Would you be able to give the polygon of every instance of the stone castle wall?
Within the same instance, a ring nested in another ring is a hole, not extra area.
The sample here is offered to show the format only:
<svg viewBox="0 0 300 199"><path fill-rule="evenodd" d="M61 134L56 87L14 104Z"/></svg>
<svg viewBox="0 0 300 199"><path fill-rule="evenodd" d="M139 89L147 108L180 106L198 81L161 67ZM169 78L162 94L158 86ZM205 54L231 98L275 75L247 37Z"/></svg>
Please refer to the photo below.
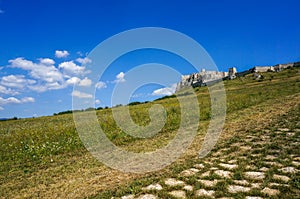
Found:
<svg viewBox="0 0 300 199"><path fill-rule="evenodd" d="M190 86L194 87L201 86L207 86L207 85L223 79L230 79L228 80L234 79L238 77L244 76L251 73L258 73L272 71L276 71L276 72L280 71L289 67L296 67L300 66L300 62L293 62L295 63L279 64L272 66L256 66L248 70L240 72L237 72L236 68L234 67L228 69L228 72L208 71L202 70L201 72L188 75L183 75L180 82L177 84L176 91L177 92L182 89Z"/></svg>

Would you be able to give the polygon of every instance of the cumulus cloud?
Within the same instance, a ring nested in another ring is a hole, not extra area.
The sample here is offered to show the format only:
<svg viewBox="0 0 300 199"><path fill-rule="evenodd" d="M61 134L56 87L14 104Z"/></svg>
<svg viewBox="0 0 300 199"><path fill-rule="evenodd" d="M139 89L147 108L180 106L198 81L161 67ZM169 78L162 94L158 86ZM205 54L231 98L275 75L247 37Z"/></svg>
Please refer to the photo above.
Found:
<svg viewBox="0 0 300 199"><path fill-rule="evenodd" d="M95 102L95 104L100 104L102 102L98 99L96 99Z"/></svg>
<svg viewBox="0 0 300 199"><path fill-rule="evenodd" d="M54 65L55 63L55 61L49 58L41 58L39 59L41 64L48 65Z"/></svg>
<svg viewBox="0 0 300 199"><path fill-rule="evenodd" d="M66 84L71 85L87 86L91 86L92 82L91 80L86 77L85 78L81 80L80 78L76 77L73 77L69 78L66 82Z"/></svg>
<svg viewBox="0 0 300 199"><path fill-rule="evenodd" d="M63 75L54 65L51 65L54 61L48 58L42 59L41 58L39 63L34 63L21 57L22 58L17 58L13 60L9 60L10 67L15 68L19 68L28 71L30 76L36 80L25 79L24 75L19 75L15 78L11 77L9 86L6 80L6 83L4 78L0 83L9 87L13 87L24 88L26 85L30 89L35 90L33 91L43 92L47 90L59 89L65 87L64 82L65 81Z"/></svg>
<svg viewBox="0 0 300 199"><path fill-rule="evenodd" d="M35 99L32 97L25 97L21 99L21 102L24 103L35 102Z"/></svg>
<svg viewBox="0 0 300 199"><path fill-rule="evenodd" d="M100 89L108 87L107 86L105 82L100 81L96 83L95 86L97 89Z"/></svg>
<svg viewBox="0 0 300 199"><path fill-rule="evenodd" d="M92 83L92 81L86 77L84 79L79 82L79 86L90 86Z"/></svg>
<svg viewBox="0 0 300 199"><path fill-rule="evenodd" d="M62 50L56 50L55 53L55 57L59 58L63 58L68 56L69 54L69 52L65 50L61 51Z"/></svg>
<svg viewBox="0 0 300 199"><path fill-rule="evenodd" d="M22 57L17 58L12 60L9 60L10 65L11 64L10 66L14 68L19 68L25 70L33 70L35 68L35 64L31 61L27 60Z"/></svg>
<svg viewBox="0 0 300 199"><path fill-rule="evenodd" d="M76 75L81 75L85 74L85 67L81 66L80 66L76 64L72 61L66 61L68 62L64 62L60 64L59 63L59 68L62 69L65 74L65 75L69 76Z"/></svg>
<svg viewBox="0 0 300 199"><path fill-rule="evenodd" d="M77 84L81 81L80 78L76 77L71 77L73 78L69 78L66 82L68 84Z"/></svg>
<svg viewBox="0 0 300 199"><path fill-rule="evenodd" d="M38 84L40 85L29 85L28 88L33 91L40 92L44 92L48 90L52 90L49 88L45 85Z"/></svg>
<svg viewBox="0 0 300 199"><path fill-rule="evenodd" d="M32 85L28 86L29 89L33 91L40 92L44 92L50 90L56 90L61 89L66 87L66 85L65 84L61 84L57 82L52 82L54 83L50 83L42 84Z"/></svg>
<svg viewBox="0 0 300 199"><path fill-rule="evenodd" d="M30 71L29 73L31 77L42 80L48 82L52 82L63 81L63 76L59 70L54 66L52 65L48 65L51 61L51 59L42 60L42 62L47 62L47 64L41 63L38 64L20 57L13 60L9 60L10 65L11 63L10 67L15 68L19 68L25 70Z"/></svg>
<svg viewBox="0 0 300 199"><path fill-rule="evenodd" d="M152 92L152 95L157 96L167 95L171 95L175 93L176 89L176 86L178 85L174 84L169 87L166 87L155 90Z"/></svg>
<svg viewBox="0 0 300 199"><path fill-rule="evenodd" d="M72 96L74 97L83 98L91 98L94 97L90 94L89 94L75 90L72 92Z"/></svg>
<svg viewBox="0 0 300 199"><path fill-rule="evenodd" d="M28 73L26 74L19 74L21 75L13 74L9 75L0 77L0 94L6 96L1 96L0 101L0 109L4 107L8 104L17 104L34 102L36 100L31 97L17 98L13 96L18 95L24 92L28 91L43 92L50 90L62 89L75 84L81 86L91 86L92 82L88 77L83 78L81 77L89 72L85 71L85 67L77 65L78 63L82 64L86 64L91 62L91 60L87 58L78 58L77 60L64 62L60 63L55 66L55 60L48 58L41 58L34 62L35 61L28 60L22 57L21 57L9 60L9 65L6 67L22 69L22 70ZM77 91L72 92L72 96L83 98L92 98L93 96L87 93ZM60 57L69 55L67 51L62 51L55 53ZM99 82L96 84L96 88L105 88L107 85L103 82ZM118 76L120 80L124 79L124 76Z"/></svg>
<svg viewBox="0 0 300 199"><path fill-rule="evenodd" d="M28 78L23 75L11 75L0 78L0 85L2 86L0 89L0 93L8 94L12 95L14 90L19 91L27 88L33 91L40 92L44 92L50 90L62 89L70 85L90 86L92 83L92 81L86 77L84 79L80 79L80 75L81 76L88 73L84 66L80 66L74 63L74 61L69 61L60 63L57 68L55 65L55 61L49 58L40 58L38 62L34 62L21 57L15 59L9 60L10 65L8 67L21 69L27 71L30 78ZM83 59L78 61L84 63L89 62L89 59Z"/></svg>
<svg viewBox="0 0 300 199"><path fill-rule="evenodd" d="M35 99L31 97L25 97L21 99L20 99L13 97L4 98L0 97L0 105L9 104L20 104L24 103L35 102Z"/></svg>
<svg viewBox="0 0 300 199"><path fill-rule="evenodd" d="M83 65L87 64L92 62L92 60L86 57L84 58L80 58L76 59L77 62Z"/></svg>
<svg viewBox="0 0 300 199"><path fill-rule="evenodd" d="M12 88L7 88L1 85L0 86L0 93L10 95L16 95L20 94L20 93L16 91L11 89Z"/></svg>
<svg viewBox="0 0 300 199"><path fill-rule="evenodd" d="M9 76L4 76L1 78L1 82L0 82L2 86L4 86L21 89L25 87L27 85L31 85L35 83L36 83L36 81L31 79L26 79L24 75L7 75Z"/></svg>
<svg viewBox="0 0 300 199"><path fill-rule="evenodd" d="M14 97L12 97L4 98L0 97L0 103L1 105L6 104L18 104L22 102L18 99Z"/></svg>
<svg viewBox="0 0 300 199"><path fill-rule="evenodd" d="M113 82L118 83L125 82L125 77L124 79L125 75L124 72L120 72L116 77L116 80Z"/></svg>
<svg viewBox="0 0 300 199"><path fill-rule="evenodd" d="M62 73L56 68L53 66L49 66L47 67L43 66L39 66L30 72L31 77L45 81L49 83L62 82L64 80L63 77Z"/></svg>

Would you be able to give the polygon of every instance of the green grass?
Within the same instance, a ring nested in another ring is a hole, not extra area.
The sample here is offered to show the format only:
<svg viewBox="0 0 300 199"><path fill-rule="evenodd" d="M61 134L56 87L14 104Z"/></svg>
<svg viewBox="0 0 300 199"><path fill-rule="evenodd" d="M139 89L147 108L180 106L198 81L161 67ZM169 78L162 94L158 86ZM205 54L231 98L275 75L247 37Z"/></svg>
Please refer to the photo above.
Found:
<svg viewBox="0 0 300 199"><path fill-rule="evenodd" d="M269 147L274 143L280 148L279 159L274 160L280 163L282 158L291 158L290 154L300 154L299 146L296 147L290 146L286 143L290 143L295 139L299 139L299 134L282 141L280 135L277 135L271 140L269 145L263 146L265 152L260 154L260 156L254 160L248 158L239 162L239 167L232 170L233 174L232 179L223 179L216 175L211 173L209 176L202 178L208 180L220 180L214 187L208 188L199 182L198 183L199 176L183 177L178 177L180 172L185 169L190 168L196 163L202 160L189 160L182 164L177 164L170 167L169 170L165 171L165 175L185 181L188 184L193 185L195 190L203 188L206 189L215 190L215 197L224 197L243 198L250 195L271 198L296 198L300 195L299 188L299 173L291 174L279 173L282 175L287 175L292 179L289 183L289 187L281 186L272 188L278 189L281 193L277 196L271 196L271 197L260 192L262 188L253 188L250 192L244 193L229 193L226 186L234 184L233 180L245 180L243 173L244 172L249 170L244 168L254 161L253 166L260 168L266 165L260 163L266 155L272 154L273 147ZM142 191L142 187L145 187L150 184L158 182L163 185L163 180L164 176L160 176L155 174L133 181L131 184L98 194L90 198L111 198L112 196L119 197L129 194L135 194L152 193L157 195L161 198L173 198L167 193L173 190L180 190L181 186L173 187L166 187L161 191ZM286 114L278 116L270 125L277 127L289 127L291 129L300 127L298 122L300 118L300 104ZM250 132L245 132L223 142L218 145L223 148L229 148L233 143L240 142L247 135L253 135L261 136L265 134L263 127L262 129ZM268 186L269 183L283 183L279 180L273 179L273 175L278 173L278 167L273 165L266 173L266 177L263 181L259 180L248 180L248 182L253 183L261 182L263 188ZM193 192L187 192L187 198L197 198ZM218 159L210 162L213 166L217 166L219 162ZM282 164L285 166L289 166L289 161L283 159ZM253 145L252 148L262 148L262 146L257 145ZM269 133L271 134L276 131L276 128ZM203 173L207 171L205 169L200 171ZM288 152L291 148L292 152ZM285 149L282 147L288 147Z"/></svg>
<svg viewBox="0 0 300 199"><path fill-rule="evenodd" d="M10 197L19 196L24 197L29 194L30 190L41 184L51 188L33 189L43 195L42 190L49 190L46 195L60 190L53 185L59 182L60 186L64 186L63 180L78 179L81 174L80 170L83 165L88 179L100 169L104 169L103 165L92 158L84 147L75 129L72 113L54 116L6 121L0 122L0 197ZM227 98L227 115L231 120L227 119L226 123L231 121L235 118L243 118L247 113L241 112L262 103L269 107L278 100L300 93L300 77L299 68L293 68L277 73L270 72L263 73L264 79L256 80L250 75L233 80L224 82ZM166 145L175 135L180 123L180 110L177 98L170 97L148 103L129 106L132 119L136 124L144 126L150 123L150 119L148 111L153 104L160 104L165 108L168 117L165 125L159 133L150 139L136 138L128 135L119 128L113 118L111 109L97 110L97 116L102 129L110 140L117 145L126 149L137 152L146 151L152 151ZM197 139L201 140L206 129L211 116L210 109L210 97L207 87L195 88L201 112L200 117L199 135ZM192 163L186 162L192 157L196 157L197 153L192 152L166 169L176 174ZM148 180L134 181L137 185L125 188L125 192L138 192L144 184L148 184L152 178L156 178L156 174L146 174ZM111 181L108 186L100 187L95 192L107 190L104 195L115 195L113 187L119 186L120 182ZM96 194L83 191L76 196L81 197ZM198 151L201 144L192 144L192 151ZM146 176L129 175L123 179L140 178ZM289 128L299 128L299 124L291 122ZM277 148L276 144L267 146L268 150ZM240 179L239 173L235 171L235 178ZM72 192L72 187L64 189ZM241 115L234 115L240 110ZM162 175L165 170L158 173ZM100 178L97 183L102 183ZM80 182L74 188L80 186ZM299 181L293 182L298 185ZM110 172L106 167L105 171Z"/></svg>

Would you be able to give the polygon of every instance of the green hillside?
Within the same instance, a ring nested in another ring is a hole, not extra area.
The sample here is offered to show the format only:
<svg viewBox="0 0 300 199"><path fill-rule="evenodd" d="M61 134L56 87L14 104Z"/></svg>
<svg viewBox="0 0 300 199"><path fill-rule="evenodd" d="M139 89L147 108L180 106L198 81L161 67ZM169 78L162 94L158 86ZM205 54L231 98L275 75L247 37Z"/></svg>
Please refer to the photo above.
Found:
<svg viewBox="0 0 300 199"><path fill-rule="evenodd" d="M176 162L159 172L143 174L132 174L110 169L93 158L83 145L75 129L72 114L67 114L27 119L0 121L0 198L81 198L90 197L103 198L120 197L127 194L136 194L149 193L141 188L155 182L162 183L163 179L169 176L176 178L180 172L198 162L197 153L200 149L211 116L210 109L210 99L207 87L194 88L197 95L201 112L198 133L190 148ZM262 136L261 132L266 129L273 132L282 127L277 125L282 125L290 130L296 132L293 139L283 142L276 138L281 145L291 145L293 141L299 143L300 135L299 131L300 127L299 119L300 111L300 67L284 70L278 73L272 72L262 73L262 79L255 79L252 74L232 80L224 81L227 98L227 114L224 130L218 144L208 157L207 161L216 161L211 159L218 150L229 146L238 139L246 139L247 135L256 132L260 132L255 136ZM154 104L160 104L164 106L168 116L166 124L158 134L149 139L135 138L128 135L119 128L113 119L111 109L97 110L97 116L100 124L109 139L118 146L135 152L152 151L166 145L175 135L180 123L180 107L176 97L170 97L159 100L130 106L130 111L133 121L140 125L147 125L151 121L147 111ZM280 189L279 195L271 197L292 198L299 193L300 188L299 171L290 175L289 187ZM221 193L238 198L243 198L245 193L238 194L222 191L224 183L230 185L234 181L228 180L220 183L212 190L216 191L215 196L220 197ZM148 192L163 198L175 196L169 194L174 188L166 188L163 192L152 191ZM287 158L288 154L296 154L300 158L299 144L282 153ZM196 189L201 187L196 178L181 178L177 179L185 180ZM243 180L238 174L241 168L233 173L233 178ZM249 193L265 197L262 193L252 189ZM186 192L188 198L197 197L193 191ZM278 150L284 150L269 143L266 148L273 147ZM239 164L246 167L246 163ZM263 180L262 184L268 182ZM300 169L299 165L295 167ZM270 181L271 177L266 179Z"/></svg>

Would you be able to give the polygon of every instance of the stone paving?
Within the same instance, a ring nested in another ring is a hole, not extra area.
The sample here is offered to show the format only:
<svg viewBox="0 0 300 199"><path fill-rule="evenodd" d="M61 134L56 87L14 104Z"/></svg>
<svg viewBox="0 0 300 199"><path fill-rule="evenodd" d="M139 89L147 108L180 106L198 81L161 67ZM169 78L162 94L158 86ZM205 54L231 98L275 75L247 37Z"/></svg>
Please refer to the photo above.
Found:
<svg viewBox="0 0 300 199"><path fill-rule="evenodd" d="M272 198L300 198L300 156L299 152L300 136L300 129L279 128L270 130L268 129L243 133L222 144L208 156L203 159L199 159L198 162L191 167L178 173L178 176L163 179L142 188L142 192L134 195L125 195L120 198L125 199L136 198L140 199L165 198L241 198L251 199ZM164 191L164 196L159 193Z"/></svg>

